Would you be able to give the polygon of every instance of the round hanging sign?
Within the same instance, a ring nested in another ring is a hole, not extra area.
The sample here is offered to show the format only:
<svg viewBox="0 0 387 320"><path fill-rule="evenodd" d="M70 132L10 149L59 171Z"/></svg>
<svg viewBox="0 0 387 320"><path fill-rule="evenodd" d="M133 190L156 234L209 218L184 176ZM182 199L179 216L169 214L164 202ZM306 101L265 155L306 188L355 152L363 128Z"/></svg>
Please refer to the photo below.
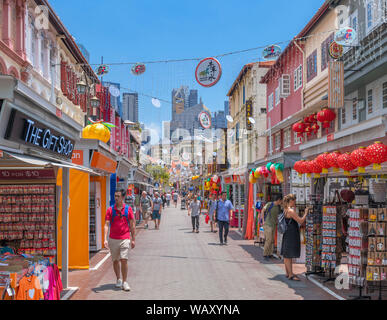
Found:
<svg viewBox="0 0 387 320"><path fill-rule="evenodd" d="M120 90L115 86L111 85L109 88L109 90L110 94L114 97L119 97L120 95Z"/></svg>
<svg viewBox="0 0 387 320"><path fill-rule="evenodd" d="M329 47L329 52L330 56L334 59L340 59L343 55L343 46L334 41L332 41Z"/></svg>
<svg viewBox="0 0 387 320"><path fill-rule="evenodd" d="M344 46L346 46L352 44L355 40L357 36L356 32L353 28L347 27L349 28L343 28L339 30L335 33L334 40L337 44Z"/></svg>
<svg viewBox="0 0 387 320"><path fill-rule="evenodd" d="M211 126L211 118L208 112L204 111L200 113L198 117L201 125L204 129L209 129Z"/></svg>
<svg viewBox="0 0 387 320"><path fill-rule="evenodd" d="M152 100L151 100L154 107L159 108L161 107L161 103L160 100L159 100L156 98L152 98Z"/></svg>
<svg viewBox="0 0 387 320"><path fill-rule="evenodd" d="M274 60L280 56L281 54L281 48L277 45L273 45L266 47L263 51L262 55L265 60Z"/></svg>
<svg viewBox="0 0 387 320"><path fill-rule="evenodd" d="M146 69L145 65L141 63L138 63L134 65L131 70L132 74L136 75L140 75L144 73L146 70Z"/></svg>
<svg viewBox="0 0 387 320"><path fill-rule="evenodd" d="M195 74L196 79L199 84L205 87L211 87L215 85L220 79L222 74L222 69L220 64L218 60L214 58L206 58L199 62L199 63L196 69Z"/></svg>
<svg viewBox="0 0 387 320"><path fill-rule="evenodd" d="M108 66L106 65L100 65L96 70L96 74L99 76L104 76L102 75L108 74L109 70Z"/></svg>

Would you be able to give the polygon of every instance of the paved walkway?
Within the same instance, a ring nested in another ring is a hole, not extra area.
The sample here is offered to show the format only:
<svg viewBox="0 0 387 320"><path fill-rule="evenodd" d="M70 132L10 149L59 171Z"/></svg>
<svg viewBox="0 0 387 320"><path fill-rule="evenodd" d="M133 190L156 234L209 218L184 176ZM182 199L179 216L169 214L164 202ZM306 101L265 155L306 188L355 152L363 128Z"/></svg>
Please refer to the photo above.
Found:
<svg viewBox="0 0 387 320"><path fill-rule="evenodd" d="M160 230L154 230L154 223L150 223L150 230L141 230L137 236L135 249L131 251L129 262L129 274L128 281L133 291L125 292L114 287L116 281L110 257L96 271L72 271L69 276L71 286L76 286L80 288L70 299L75 300L183 300L187 299L196 300L237 300L242 299L253 300L292 299L296 300L307 299L321 299L326 300L334 298L301 276L301 282L290 281L285 277L282 263L264 262L262 255L262 249L255 247L251 241L241 240L240 236L234 231L230 232L228 246L220 246L218 235L210 232L210 227L204 221L204 215L200 219L200 234L192 233L191 219L185 211L170 207L163 212ZM99 259L109 253L105 250L98 254Z"/></svg>

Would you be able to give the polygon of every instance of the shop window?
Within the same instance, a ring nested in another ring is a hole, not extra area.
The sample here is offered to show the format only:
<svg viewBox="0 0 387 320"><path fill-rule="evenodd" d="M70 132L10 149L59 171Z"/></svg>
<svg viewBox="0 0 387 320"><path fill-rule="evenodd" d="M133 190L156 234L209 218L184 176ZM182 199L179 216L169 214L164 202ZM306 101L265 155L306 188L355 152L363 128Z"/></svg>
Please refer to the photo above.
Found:
<svg viewBox="0 0 387 320"><path fill-rule="evenodd" d="M307 59L307 80L308 82L312 80L317 74L317 50L315 50Z"/></svg>
<svg viewBox="0 0 387 320"><path fill-rule="evenodd" d="M341 121L342 125L345 125L346 123L346 110L344 106L342 109L341 107Z"/></svg>
<svg viewBox="0 0 387 320"><path fill-rule="evenodd" d="M367 98L367 108L368 114L372 114L373 112L373 92L371 88L369 91L368 89Z"/></svg>
<svg viewBox="0 0 387 320"><path fill-rule="evenodd" d="M352 117L354 121L356 121L358 116L357 115L358 108L357 107L357 98L353 98L352 103Z"/></svg>
<svg viewBox="0 0 387 320"><path fill-rule="evenodd" d="M303 79L302 70L302 65L300 65L296 70L295 68L294 75L294 91L296 91L300 88L302 87L302 82L303 84L302 77Z"/></svg>
<svg viewBox="0 0 387 320"><path fill-rule="evenodd" d="M334 39L334 34L332 33L321 45L321 71L323 71L327 68L328 64L331 59L330 58L329 51L329 47L331 43Z"/></svg>
<svg viewBox="0 0 387 320"><path fill-rule="evenodd" d="M294 144L296 145L301 143L302 141L302 137L299 137L297 133L295 131L294 134Z"/></svg>
<svg viewBox="0 0 387 320"><path fill-rule="evenodd" d="M383 83L382 94L382 101L383 109L387 108L387 82L385 82Z"/></svg>
<svg viewBox="0 0 387 320"><path fill-rule="evenodd" d="M275 136L275 150L278 151L281 149L281 133L277 133Z"/></svg>
<svg viewBox="0 0 387 320"><path fill-rule="evenodd" d="M284 131L284 148L287 148L291 146L291 132L292 132L290 128L289 128Z"/></svg>
<svg viewBox="0 0 387 320"><path fill-rule="evenodd" d="M280 90L279 86L278 86L275 91L275 104L276 106L279 105L280 101Z"/></svg>
<svg viewBox="0 0 387 320"><path fill-rule="evenodd" d="M269 95L268 100L268 111L271 111L273 108L273 93Z"/></svg>

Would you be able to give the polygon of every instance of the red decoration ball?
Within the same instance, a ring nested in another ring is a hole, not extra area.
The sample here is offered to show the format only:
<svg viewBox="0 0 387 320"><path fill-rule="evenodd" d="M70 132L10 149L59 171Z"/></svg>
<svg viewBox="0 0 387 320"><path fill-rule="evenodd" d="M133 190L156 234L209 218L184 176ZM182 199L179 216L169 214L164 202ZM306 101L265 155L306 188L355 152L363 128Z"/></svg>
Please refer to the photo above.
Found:
<svg viewBox="0 0 387 320"><path fill-rule="evenodd" d="M380 164L386 161L387 161L387 146L380 142L375 142L375 143L367 148L365 154L368 161L373 164Z"/></svg>
<svg viewBox="0 0 387 320"><path fill-rule="evenodd" d="M351 171L357 168L358 167L351 162L351 157L349 153L345 153L345 154L340 155L337 160L337 163L339 167L345 171Z"/></svg>
<svg viewBox="0 0 387 320"><path fill-rule="evenodd" d="M322 173L322 168L318 163L316 160L312 160L310 163L310 167L312 171L312 173L318 174Z"/></svg>
<svg viewBox="0 0 387 320"><path fill-rule="evenodd" d="M362 147L361 147L358 149L353 151L350 156L351 161L355 166L360 167L366 167L370 165L371 163L371 162L367 160L366 156L367 152L366 153L366 148Z"/></svg>
<svg viewBox="0 0 387 320"><path fill-rule="evenodd" d="M328 157L329 153L327 151L326 153L319 155L316 159L317 163L321 166L320 167L324 169L328 169L332 167L329 163L328 161Z"/></svg>
<svg viewBox="0 0 387 320"><path fill-rule="evenodd" d="M339 168L337 161L341 154L339 151L335 151L335 152L328 154L327 158L327 162L329 166L335 168Z"/></svg>

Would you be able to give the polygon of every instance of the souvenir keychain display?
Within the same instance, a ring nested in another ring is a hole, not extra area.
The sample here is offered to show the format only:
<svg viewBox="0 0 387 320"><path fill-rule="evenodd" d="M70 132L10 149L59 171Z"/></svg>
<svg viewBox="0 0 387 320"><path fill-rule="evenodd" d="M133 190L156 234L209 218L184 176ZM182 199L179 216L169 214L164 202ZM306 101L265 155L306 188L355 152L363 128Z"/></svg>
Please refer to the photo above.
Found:
<svg viewBox="0 0 387 320"><path fill-rule="evenodd" d="M321 206L314 205L308 215L306 221L306 266L308 274L316 273L321 266L322 232L322 213Z"/></svg>
<svg viewBox="0 0 387 320"><path fill-rule="evenodd" d="M0 240L5 240L13 242L15 247L19 253L47 256L51 257L56 256L56 206L55 185L38 184L40 185L4 185L0 186Z"/></svg>
<svg viewBox="0 0 387 320"><path fill-rule="evenodd" d="M337 232L336 228L337 224L336 217L336 206L324 206L323 209L322 237L322 244L321 265L322 269L331 270L336 268L336 237Z"/></svg>

